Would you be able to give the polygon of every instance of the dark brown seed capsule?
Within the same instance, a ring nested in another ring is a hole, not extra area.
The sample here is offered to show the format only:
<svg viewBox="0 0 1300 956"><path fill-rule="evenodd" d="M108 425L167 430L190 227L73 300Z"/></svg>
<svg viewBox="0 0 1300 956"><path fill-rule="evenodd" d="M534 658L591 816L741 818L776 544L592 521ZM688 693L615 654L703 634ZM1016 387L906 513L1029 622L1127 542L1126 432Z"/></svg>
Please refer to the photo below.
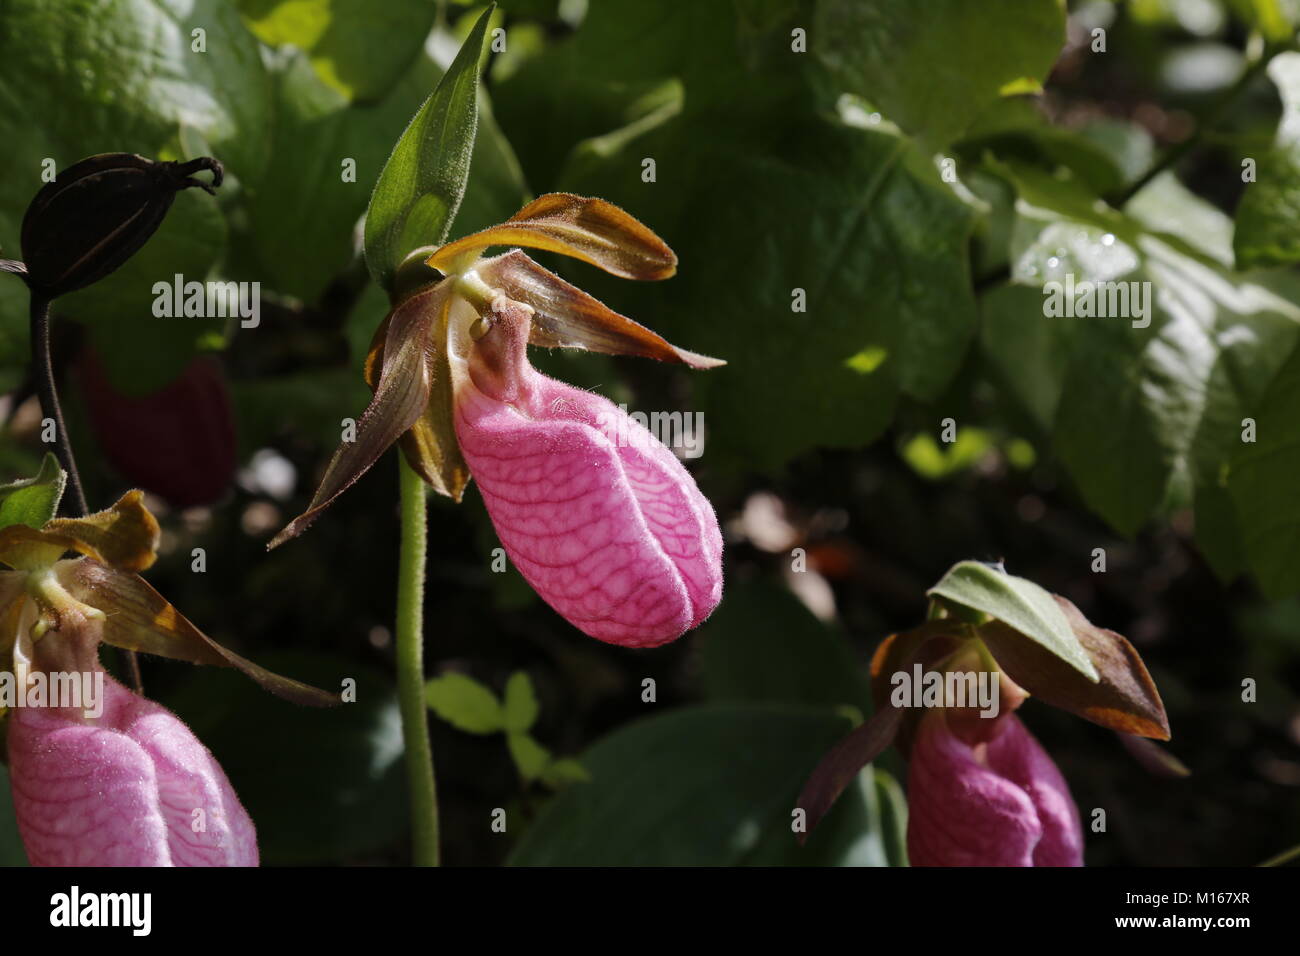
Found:
<svg viewBox="0 0 1300 956"><path fill-rule="evenodd" d="M223 182L221 163L205 156L185 163L155 161L129 152L90 156L59 173L54 181L44 186L28 206L22 225L21 242L29 287L51 298L90 285L117 269L145 244L161 223L178 191L196 186L210 193ZM210 185L190 176L202 169L213 173Z"/></svg>

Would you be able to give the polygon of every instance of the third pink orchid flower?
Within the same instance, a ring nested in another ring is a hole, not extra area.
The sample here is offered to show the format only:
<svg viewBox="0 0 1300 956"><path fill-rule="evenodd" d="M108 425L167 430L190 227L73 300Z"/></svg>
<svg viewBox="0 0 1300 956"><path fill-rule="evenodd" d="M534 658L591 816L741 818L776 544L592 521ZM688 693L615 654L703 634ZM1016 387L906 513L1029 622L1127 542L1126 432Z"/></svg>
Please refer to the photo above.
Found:
<svg viewBox="0 0 1300 956"><path fill-rule="evenodd" d="M676 271L676 257L658 235L607 201L550 193L532 202L508 221L418 256L443 275L401 298L377 332L365 369L375 397L358 422L355 440L339 446L309 507L271 542L272 548L299 534L399 439L410 466L435 490L458 501L471 477L477 480L493 524L508 555L543 599L585 634L614 644L641 647L665 644L705 620L721 599L722 538L714 510L676 456L612 402L538 373L527 359L527 346L564 347L653 358L704 369L725 363L677 347L544 269L518 249L483 260L487 247L509 245L541 248L578 258L626 279L666 279Z"/></svg>

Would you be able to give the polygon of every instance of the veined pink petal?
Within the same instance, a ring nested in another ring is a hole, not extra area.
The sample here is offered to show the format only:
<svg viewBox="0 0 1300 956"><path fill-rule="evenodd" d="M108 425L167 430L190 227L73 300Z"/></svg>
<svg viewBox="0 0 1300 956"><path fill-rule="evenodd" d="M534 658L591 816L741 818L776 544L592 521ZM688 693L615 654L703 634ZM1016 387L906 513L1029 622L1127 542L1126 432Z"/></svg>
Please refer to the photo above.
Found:
<svg viewBox="0 0 1300 956"><path fill-rule="evenodd" d="M257 866L258 856L254 826L218 763L181 720L161 705L138 696L105 674L103 715L85 719L80 712L49 708L15 708L9 714L8 747L13 796L19 828L31 864L38 866Z"/></svg>
<svg viewBox="0 0 1300 956"><path fill-rule="evenodd" d="M681 462L646 430L605 398L541 375L526 360L528 308L500 298L495 304L491 330L473 346L469 375L458 384L455 425L460 445L504 548L529 583L553 608L589 636L620 645L643 647L667 643L704 620L721 600L721 535L714 512Z"/></svg>
<svg viewBox="0 0 1300 956"><path fill-rule="evenodd" d="M911 751L908 782L909 813L907 838L910 862L915 866L1081 866L1083 838L1078 810L1056 765L1014 714L1000 718L998 730L990 742L972 747L951 733L942 712L933 712L921 720Z"/></svg>

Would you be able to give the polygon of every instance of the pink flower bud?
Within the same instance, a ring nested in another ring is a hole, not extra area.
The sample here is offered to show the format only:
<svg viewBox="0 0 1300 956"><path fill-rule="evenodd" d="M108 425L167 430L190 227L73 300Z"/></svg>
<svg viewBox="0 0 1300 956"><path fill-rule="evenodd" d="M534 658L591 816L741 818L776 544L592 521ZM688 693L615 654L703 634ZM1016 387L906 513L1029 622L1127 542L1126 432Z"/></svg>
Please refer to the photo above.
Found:
<svg viewBox="0 0 1300 956"><path fill-rule="evenodd" d="M88 719L80 709L18 707L9 712L8 749L14 803L19 829L31 864L38 866L257 866L258 858L254 826L216 760L179 718L158 704L135 694L104 674L102 716Z"/></svg>
<svg viewBox="0 0 1300 956"><path fill-rule="evenodd" d="M532 309L500 296L482 321L488 328L470 349L469 374L457 382L455 427L460 447L505 550L530 584L556 611L589 636L624 646L647 647L667 643L704 620L722 598L721 537L715 513L679 460L644 428L605 398L541 375L527 362L526 345Z"/></svg>
<svg viewBox="0 0 1300 956"><path fill-rule="evenodd" d="M1083 835L1077 808L1056 765L1014 714L999 719L989 741L971 746L952 733L942 710L928 714L920 723L911 752L908 782L909 813L907 838L910 861L913 866L1082 866Z"/></svg>

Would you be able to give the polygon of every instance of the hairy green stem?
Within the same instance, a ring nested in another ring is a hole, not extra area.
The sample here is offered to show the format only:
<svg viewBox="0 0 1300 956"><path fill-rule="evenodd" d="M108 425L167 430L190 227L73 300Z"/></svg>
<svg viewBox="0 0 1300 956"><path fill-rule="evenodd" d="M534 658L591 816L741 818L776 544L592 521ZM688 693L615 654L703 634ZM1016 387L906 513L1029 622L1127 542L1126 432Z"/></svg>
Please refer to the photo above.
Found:
<svg viewBox="0 0 1300 956"><path fill-rule="evenodd" d="M418 866L437 866L439 862L437 795L426 703L423 667L423 604L427 538L427 486L400 455L401 537L397 595L396 658L398 685L412 818L413 863Z"/></svg>

